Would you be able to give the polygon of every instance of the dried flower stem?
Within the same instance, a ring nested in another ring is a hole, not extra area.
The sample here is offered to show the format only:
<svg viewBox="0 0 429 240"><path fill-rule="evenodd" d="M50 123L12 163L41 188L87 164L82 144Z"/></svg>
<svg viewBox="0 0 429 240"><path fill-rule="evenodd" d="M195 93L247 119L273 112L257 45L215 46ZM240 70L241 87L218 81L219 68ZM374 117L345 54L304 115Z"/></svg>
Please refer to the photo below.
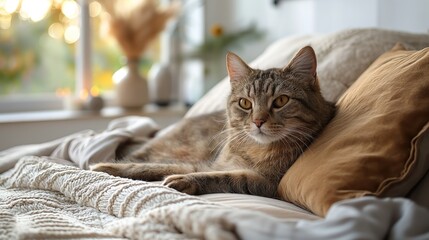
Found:
<svg viewBox="0 0 429 240"><path fill-rule="evenodd" d="M164 7L160 7L157 0L102 0L100 2L109 15L107 20L109 33L114 36L126 56L130 60L135 60L139 58L142 53L147 47L151 41L155 39L158 34L163 31L167 22L179 12L180 6L176 0L168 6Z"/></svg>

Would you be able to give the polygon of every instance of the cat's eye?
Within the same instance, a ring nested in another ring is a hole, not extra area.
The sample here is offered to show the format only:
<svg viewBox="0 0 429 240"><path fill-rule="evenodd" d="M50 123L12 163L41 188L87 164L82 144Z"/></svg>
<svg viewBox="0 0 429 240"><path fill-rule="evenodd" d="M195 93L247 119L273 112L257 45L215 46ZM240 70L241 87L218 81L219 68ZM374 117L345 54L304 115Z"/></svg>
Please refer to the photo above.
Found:
<svg viewBox="0 0 429 240"><path fill-rule="evenodd" d="M280 108L284 106L288 103L289 99L289 97L285 95L282 95L278 97L273 101L273 104L272 104L274 108Z"/></svg>
<svg viewBox="0 0 429 240"><path fill-rule="evenodd" d="M252 103L248 100L244 98L241 98L239 101L239 106L244 109L246 110L250 110L248 109L252 108Z"/></svg>

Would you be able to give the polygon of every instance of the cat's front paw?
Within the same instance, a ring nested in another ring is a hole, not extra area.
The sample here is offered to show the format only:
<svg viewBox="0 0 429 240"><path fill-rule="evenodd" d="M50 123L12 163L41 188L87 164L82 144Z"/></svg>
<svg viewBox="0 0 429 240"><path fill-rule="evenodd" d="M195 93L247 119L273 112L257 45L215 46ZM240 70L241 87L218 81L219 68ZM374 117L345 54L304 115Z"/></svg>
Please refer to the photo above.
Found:
<svg viewBox="0 0 429 240"><path fill-rule="evenodd" d="M177 190L178 191L189 194L194 195L198 193L199 186L197 182L196 182L194 178L188 175L171 175L167 177L166 177L163 183L163 185Z"/></svg>
<svg viewBox="0 0 429 240"><path fill-rule="evenodd" d="M119 170L117 165L110 163L100 163L90 166L90 169L91 171L104 172L114 176L118 176L119 174Z"/></svg>

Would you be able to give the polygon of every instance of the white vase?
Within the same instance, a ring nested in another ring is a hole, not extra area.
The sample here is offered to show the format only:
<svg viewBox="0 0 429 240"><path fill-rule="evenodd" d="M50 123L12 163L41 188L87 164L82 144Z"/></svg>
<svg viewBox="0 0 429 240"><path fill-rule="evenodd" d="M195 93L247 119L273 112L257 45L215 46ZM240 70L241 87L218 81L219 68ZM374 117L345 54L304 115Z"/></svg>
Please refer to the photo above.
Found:
<svg viewBox="0 0 429 240"><path fill-rule="evenodd" d="M167 106L171 103L173 89L170 69L168 64L156 63L152 65L152 66L148 74L148 81L150 92L150 97L151 101L160 106Z"/></svg>
<svg viewBox="0 0 429 240"><path fill-rule="evenodd" d="M148 103L148 85L146 80L139 72L139 60L128 60L125 66L120 69L114 73L113 77L113 81L115 85L116 99L119 106L126 109L136 109L141 108Z"/></svg>
<svg viewBox="0 0 429 240"><path fill-rule="evenodd" d="M173 21L168 24L165 31L161 34L161 41L160 62L153 64L148 74L148 81L151 101L160 106L166 106L175 101L179 100L180 86L181 50L181 44L180 40L181 36L178 27L178 21Z"/></svg>

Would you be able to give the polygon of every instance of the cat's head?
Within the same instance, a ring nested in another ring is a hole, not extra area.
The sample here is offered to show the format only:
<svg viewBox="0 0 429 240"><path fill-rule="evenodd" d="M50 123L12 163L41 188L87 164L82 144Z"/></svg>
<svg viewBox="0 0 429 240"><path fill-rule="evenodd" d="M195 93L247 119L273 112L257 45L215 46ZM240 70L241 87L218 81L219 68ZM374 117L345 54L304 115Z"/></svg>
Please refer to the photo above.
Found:
<svg viewBox="0 0 429 240"><path fill-rule="evenodd" d="M227 66L231 87L231 93L228 100L227 112L229 124L237 138L250 138L261 144L269 144L280 140L284 141L308 144L312 139L330 119L333 113L333 105L325 101L320 92L316 69L317 65L315 53L311 47L307 46L301 49L286 67L280 68L274 68L266 70L260 70L251 68L241 59L233 53L227 53Z"/></svg>

